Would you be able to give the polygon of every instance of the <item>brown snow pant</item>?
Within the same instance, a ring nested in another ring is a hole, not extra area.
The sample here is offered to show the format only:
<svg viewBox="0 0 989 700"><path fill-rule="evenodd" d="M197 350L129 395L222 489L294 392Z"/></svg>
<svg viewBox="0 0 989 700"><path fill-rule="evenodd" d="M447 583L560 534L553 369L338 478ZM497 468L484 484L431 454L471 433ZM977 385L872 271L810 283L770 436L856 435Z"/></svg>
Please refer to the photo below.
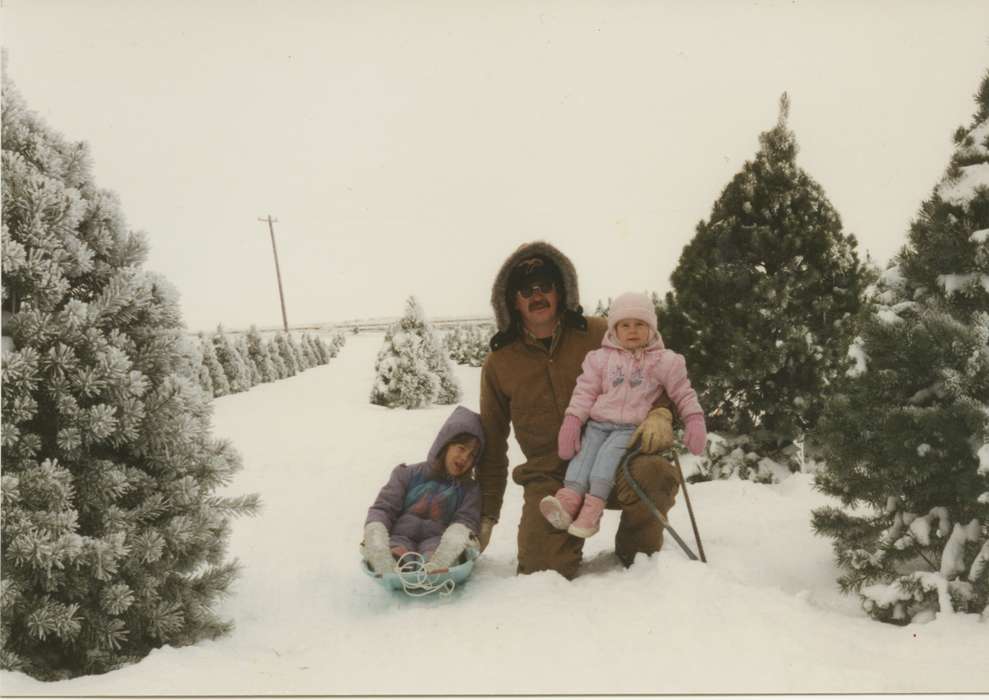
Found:
<svg viewBox="0 0 989 700"><path fill-rule="evenodd" d="M544 496L554 494L562 485L563 474L542 473L523 484L524 502L518 533L518 574L528 574L543 570L554 570L569 579L576 576L581 559L584 541L550 525L539 511L539 503ZM616 473L616 481L606 507L622 511L615 541L616 554L625 566L630 566L638 552L651 554L660 550L663 542L663 528L646 504L640 500L631 486L625 481L623 468ZM659 455L638 455L629 465L633 477L664 517L673 505L679 486L676 467Z"/></svg>

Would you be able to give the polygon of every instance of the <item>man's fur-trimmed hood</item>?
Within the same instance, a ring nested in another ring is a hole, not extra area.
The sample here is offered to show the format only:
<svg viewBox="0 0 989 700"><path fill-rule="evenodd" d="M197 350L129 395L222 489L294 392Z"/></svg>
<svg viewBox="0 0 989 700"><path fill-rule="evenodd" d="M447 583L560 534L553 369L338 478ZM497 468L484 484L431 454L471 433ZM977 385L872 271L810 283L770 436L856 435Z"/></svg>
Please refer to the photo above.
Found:
<svg viewBox="0 0 989 700"><path fill-rule="evenodd" d="M536 241L521 245L504 262L493 284L491 301L499 334L511 333L513 325L513 317L507 296L510 275L513 269L521 260L536 255L542 255L554 262L561 274L564 288L563 293L565 300L565 311L580 315L581 311L576 271L571 261L554 246L544 241Z"/></svg>

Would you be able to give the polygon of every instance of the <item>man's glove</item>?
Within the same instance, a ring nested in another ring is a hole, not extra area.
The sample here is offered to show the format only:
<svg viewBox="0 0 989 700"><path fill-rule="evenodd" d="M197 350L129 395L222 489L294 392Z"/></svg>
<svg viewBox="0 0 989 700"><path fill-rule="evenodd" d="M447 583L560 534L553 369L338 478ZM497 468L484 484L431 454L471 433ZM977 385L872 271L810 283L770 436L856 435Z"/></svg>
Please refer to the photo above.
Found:
<svg viewBox="0 0 989 700"><path fill-rule="evenodd" d="M581 442L581 430L582 424L579 418L571 414L566 414L562 423L558 436L558 453L560 458L566 460L572 459L579 450Z"/></svg>
<svg viewBox="0 0 989 700"><path fill-rule="evenodd" d="M648 454L653 454L661 450L670 448L674 443L672 423L672 413L664 407L658 407L652 409L633 434L628 447L634 445L636 441L641 439L639 447L641 453Z"/></svg>
<svg viewBox="0 0 989 700"><path fill-rule="evenodd" d="M690 452L695 455L702 454L706 445L707 435L705 420L702 414L693 414L684 419L685 426L684 443Z"/></svg>
<svg viewBox="0 0 989 700"><path fill-rule="evenodd" d="M478 538L480 546L480 551L484 551L489 543L493 528L496 522L496 520L487 516L481 516L480 532Z"/></svg>
<svg viewBox="0 0 989 700"><path fill-rule="evenodd" d="M426 573L431 573L436 570L447 568L454 565L464 550L471 536L470 530L463 523L454 523L446 528L436 549L425 564Z"/></svg>
<svg viewBox="0 0 989 700"><path fill-rule="evenodd" d="M374 521L366 524L364 530L363 555L375 572L381 576L395 571L395 560L391 553L389 545L389 533L383 523Z"/></svg>

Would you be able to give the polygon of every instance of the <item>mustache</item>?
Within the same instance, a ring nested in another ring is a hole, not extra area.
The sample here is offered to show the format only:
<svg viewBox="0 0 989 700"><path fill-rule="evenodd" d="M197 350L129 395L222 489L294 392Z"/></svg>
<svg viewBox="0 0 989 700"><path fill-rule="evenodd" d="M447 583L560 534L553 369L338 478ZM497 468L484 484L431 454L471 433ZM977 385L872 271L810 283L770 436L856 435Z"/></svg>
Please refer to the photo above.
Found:
<svg viewBox="0 0 989 700"><path fill-rule="evenodd" d="M549 307L549 303L543 299L538 301L534 301L529 304L528 309L531 311L539 310L540 309Z"/></svg>

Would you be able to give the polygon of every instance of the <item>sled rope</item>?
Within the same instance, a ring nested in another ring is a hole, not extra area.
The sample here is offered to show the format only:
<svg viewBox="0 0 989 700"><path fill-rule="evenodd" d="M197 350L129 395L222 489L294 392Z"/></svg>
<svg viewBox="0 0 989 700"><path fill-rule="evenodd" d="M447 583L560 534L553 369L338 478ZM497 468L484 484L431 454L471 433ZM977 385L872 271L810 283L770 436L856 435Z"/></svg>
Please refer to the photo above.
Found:
<svg viewBox="0 0 989 700"><path fill-rule="evenodd" d="M663 527L668 531L690 559L694 561L699 561L697 556L683 540L669 522L665 516L661 513L653 502L645 493L632 476L628 464L631 458L639 454L639 448L626 451L620 464L626 479L637 495L648 507Z"/></svg>
<svg viewBox="0 0 989 700"><path fill-rule="evenodd" d="M429 584L429 575L425 568L425 560L419 553L410 551L405 553L400 557L396 566L396 572L402 584L404 592L410 596L419 597L429 595L435 592L439 592L441 596L447 596L452 593L456 585L454 581L448 578L439 583Z"/></svg>

